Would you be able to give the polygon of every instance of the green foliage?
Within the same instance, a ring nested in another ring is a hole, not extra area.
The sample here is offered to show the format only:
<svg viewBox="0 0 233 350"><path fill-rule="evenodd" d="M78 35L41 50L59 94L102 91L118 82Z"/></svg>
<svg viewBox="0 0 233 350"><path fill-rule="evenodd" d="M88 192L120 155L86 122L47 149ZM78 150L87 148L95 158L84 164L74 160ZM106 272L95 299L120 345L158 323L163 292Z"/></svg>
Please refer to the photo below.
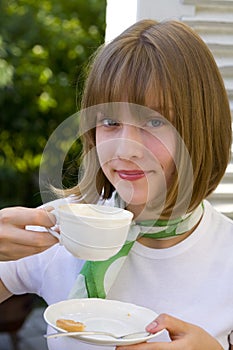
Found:
<svg viewBox="0 0 233 350"><path fill-rule="evenodd" d="M85 77L85 66L90 56L104 40L106 0L100 0L7 0L1 0L0 5L0 144L0 188L1 194L0 207L17 204L30 206L34 206L40 203L38 184L38 170L42 152L47 140L52 132L62 121L75 112L79 105L82 88ZM69 157L74 158L79 156L80 146L78 143L76 148ZM71 170L73 181L75 182L74 170Z"/></svg>

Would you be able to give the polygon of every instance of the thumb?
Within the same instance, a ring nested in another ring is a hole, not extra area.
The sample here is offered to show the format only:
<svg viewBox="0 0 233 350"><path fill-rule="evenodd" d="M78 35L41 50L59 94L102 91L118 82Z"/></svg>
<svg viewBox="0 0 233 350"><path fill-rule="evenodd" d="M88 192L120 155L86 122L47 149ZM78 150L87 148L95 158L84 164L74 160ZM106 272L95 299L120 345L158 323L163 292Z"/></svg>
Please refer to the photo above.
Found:
<svg viewBox="0 0 233 350"><path fill-rule="evenodd" d="M157 318L147 325L146 330L147 331L151 333L156 333L164 329L168 331L170 336L172 340L176 337L185 333L188 331L188 324L179 319L176 318L167 314L160 314Z"/></svg>

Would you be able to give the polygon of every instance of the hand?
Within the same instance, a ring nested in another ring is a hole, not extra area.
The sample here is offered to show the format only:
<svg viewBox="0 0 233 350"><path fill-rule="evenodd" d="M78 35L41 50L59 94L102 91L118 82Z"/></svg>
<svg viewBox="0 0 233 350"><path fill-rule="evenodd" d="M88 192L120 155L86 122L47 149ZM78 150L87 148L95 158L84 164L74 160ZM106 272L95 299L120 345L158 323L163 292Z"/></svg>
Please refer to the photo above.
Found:
<svg viewBox="0 0 233 350"><path fill-rule="evenodd" d="M58 242L49 232L30 231L25 229L26 225L49 227L54 226L55 222L55 217L49 212L50 209L43 208L35 209L19 207L14 207L10 208L7 208L0 210L0 261L14 260L41 252Z"/></svg>
<svg viewBox="0 0 233 350"><path fill-rule="evenodd" d="M193 350L223 350L222 346L218 342L218 341L205 331L201 328L192 324L185 322L171 316L165 314L161 314L150 324L146 328L147 332L156 333L163 329L167 329L171 338L171 342L161 342L145 343L134 345L124 346L118 347L115 349L122 350L182 350L186 349Z"/></svg>

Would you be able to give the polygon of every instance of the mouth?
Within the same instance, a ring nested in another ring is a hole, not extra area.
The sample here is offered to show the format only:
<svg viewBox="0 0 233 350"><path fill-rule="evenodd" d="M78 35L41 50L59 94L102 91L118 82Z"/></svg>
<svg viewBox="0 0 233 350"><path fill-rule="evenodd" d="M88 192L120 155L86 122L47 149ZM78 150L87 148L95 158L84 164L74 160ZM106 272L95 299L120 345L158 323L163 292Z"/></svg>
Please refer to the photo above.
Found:
<svg viewBox="0 0 233 350"><path fill-rule="evenodd" d="M145 172L141 170L115 170L115 171L121 179L129 181L135 181L144 178L146 176L146 172Z"/></svg>

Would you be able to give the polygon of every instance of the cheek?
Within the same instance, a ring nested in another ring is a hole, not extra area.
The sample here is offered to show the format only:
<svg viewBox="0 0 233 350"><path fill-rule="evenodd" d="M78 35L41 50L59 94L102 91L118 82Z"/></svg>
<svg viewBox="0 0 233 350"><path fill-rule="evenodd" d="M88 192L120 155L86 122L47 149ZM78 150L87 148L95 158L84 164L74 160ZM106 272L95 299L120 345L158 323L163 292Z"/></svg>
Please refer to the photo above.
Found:
<svg viewBox="0 0 233 350"><path fill-rule="evenodd" d="M102 166L100 167L105 167L107 162L110 160L112 160L114 158L115 146L115 142L112 140L104 140L97 132L96 135L96 150L100 165Z"/></svg>
<svg viewBox="0 0 233 350"><path fill-rule="evenodd" d="M148 140L147 149L153 154L155 158L159 159L161 162L161 163L168 161L168 162L174 159L175 159L176 147L176 142L174 138L170 138L165 141L157 138L152 141L151 143L149 139Z"/></svg>
<svg viewBox="0 0 233 350"><path fill-rule="evenodd" d="M161 167L163 170L164 174L167 179L172 174L173 174L176 168L175 161L176 146L176 142L175 135L171 134L164 140L156 138L156 141L154 138L153 142L148 142L147 148L149 149L151 154L154 158L154 161L159 163Z"/></svg>
<svg viewBox="0 0 233 350"><path fill-rule="evenodd" d="M99 162L101 166L102 167L104 156L104 147L102 147L102 145L104 141L102 140L100 132L98 132L98 127L96 130L96 150L99 161Z"/></svg>

